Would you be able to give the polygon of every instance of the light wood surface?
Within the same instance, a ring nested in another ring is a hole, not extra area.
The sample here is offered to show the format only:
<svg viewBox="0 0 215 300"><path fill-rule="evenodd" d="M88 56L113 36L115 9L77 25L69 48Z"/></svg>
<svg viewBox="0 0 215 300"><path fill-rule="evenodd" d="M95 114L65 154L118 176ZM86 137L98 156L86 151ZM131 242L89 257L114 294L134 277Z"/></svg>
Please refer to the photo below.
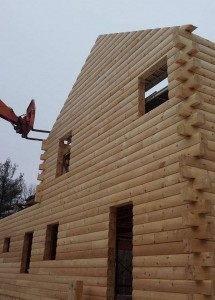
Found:
<svg viewBox="0 0 215 300"><path fill-rule="evenodd" d="M0 248L3 249L4 237L11 237L10 250L4 254L0 249L0 299L5 300L18 300L22 299L37 300L70 299L97 300L114 300L115 268L115 250L116 221L113 212L119 206L133 204L133 289L132 300L214 300L215 252L215 197L215 133L215 44L192 33L196 26L188 24L184 26L104 35L98 37L71 91L68 96L48 138L42 144L41 163L38 167L40 173L37 178L41 181L37 188L37 204L0 221ZM144 115L144 106L139 103L140 93L144 93L143 85L138 85L138 79L147 77L158 62L167 61L169 100ZM56 170L60 140L69 134L72 136L69 171L56 178ZM43 260L47 225L59 223L56 260ZM20 273L23 242L25 233L34 231L29 274Z"/></svg>

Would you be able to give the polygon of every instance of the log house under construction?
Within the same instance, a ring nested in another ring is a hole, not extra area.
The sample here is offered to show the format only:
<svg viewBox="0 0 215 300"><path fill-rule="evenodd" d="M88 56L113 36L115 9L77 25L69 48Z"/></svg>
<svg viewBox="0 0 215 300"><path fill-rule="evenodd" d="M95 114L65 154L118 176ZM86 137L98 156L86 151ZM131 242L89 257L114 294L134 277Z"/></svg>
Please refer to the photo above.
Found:
<svg viewBox="0 0 215 300"><path fill-rule="evenodd" d="M52 300L56 299L111 300L215 300L215 211L215 151L215 44L193 33L196 27L189 25L176 27L103 35L99 36L88 57L47 139L42 144L42 149L39 179L41 183L37 187L36 204L0 221L0 300Z"/></svg>

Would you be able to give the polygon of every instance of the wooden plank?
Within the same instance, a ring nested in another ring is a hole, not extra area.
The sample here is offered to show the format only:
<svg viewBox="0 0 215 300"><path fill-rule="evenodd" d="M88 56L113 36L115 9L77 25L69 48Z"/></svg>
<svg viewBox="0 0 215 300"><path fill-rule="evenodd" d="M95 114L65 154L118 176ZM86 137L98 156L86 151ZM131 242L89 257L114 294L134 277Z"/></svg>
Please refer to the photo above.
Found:
<svg viewBox="0 0 215 300"><path fill-rule="evenodd" d="M212 280L205 280L200 283L202 284L198 284L198 282L190 280L189 281L183 280L173 280L145 279L136 279L134 283L134 289L140 289L144 286L144 290L149 290L165 292L171 292L180 293L183 289L183 293L190 293L188 294L196 293L208 295L213 295L214 293L214 289Z"/></svg>
<svg viewBox="0 0 215 300"><path fill-rule="evenodd" d="M214 212L210 209L215 203L213 195L215 190L214 153L214 106L215 102L214 85L214 52L212 44L185 32L193 29L192 25L184 27L104 36L99 38L62 110L49 138L47 151L40 157L46 161L39 167L44 171L40 176L43 181L38 190L38 198L41 203L0 222L0 240L9 233L13 240L10 253L1 255L0 264L0 275L2 287L7 290L15 297L30 299L68 298L68 285L71 280L84 282L83 299L105 300L107 296L107 259L114 261L115 233L111 231L113 224L109 224L111 216L110 207L132 202L134 206L133 254L134 270L133 295L134 299L158 299L197 300L213 295L214 259L215 240L212 234L215 223ZM140 118L137 105L138 91L137 79L146 69L166 55L168 59L168 75L170 100ZM71 153L70 171L62 176L55 179L55 171L58 147L58 139L65 135L73 127L73 143ZM20 248L26 228L35 232L29 278L14 272L19 271ZM57 220L59 224L57 255L55 261L43 261L45 227ZM172 50L172 37L179 31L188 46L179 51L194 56L190 64L188 55L177 55L176 49ZM178 136L177 126L183 124L185 117L191 120L197 134L191 137ZM195 181L196 175L200 173L205 177L205 170L211 181L211 188L206 192L189 192L201 184L200 180ZM114 277L112 269L109 279L108 291L112 289L113 296ZM180 88L185 95L186 100L174 97ZM197 88L196 96L186 97L194 93L189 87ZM188 79L188 83L178 84L176 77L180 80ZM182 163L179 158L180 154L189 157ZM182 66L183 72L176 65L175 60ZM195 229L190 228L198 223L202 225ZM201 122L202 113L205 117L205 122ZM202 140L202 132L208 142ZM189 181L189 189L185 188ZM23 287L27 287L25 294Z"/></svg>
<svg viewBox="0 0 215 300"><path fill-rule="evenodd" d="M135 300L145 300L143 299L152 300L173 300L171 299L180 300L188 300L187 295L188 294L177 293L173 293L153 291L149 291L139 290L135 289L132 294L132 299Z"/></svg>
<svg viewBox="0 0 215 300"><path fill-rule="evenodd" d="M68 300L80 300L82 299L83 289L83 281L72 281L72 283L71 281L69 285L68 296Z"/></svg>
<svg viewBox="0 0 215 300"><path fill-rule="evenodd" d="M215 262L214 253L207 252L205 253L201 253L200 255L190 254L174 254L168 255L146 256L137 256L133 258L133 266L136 267L162 267L172 267L176 267L180 266L181 267L189 265L202 266L214 266Z"/></svg>

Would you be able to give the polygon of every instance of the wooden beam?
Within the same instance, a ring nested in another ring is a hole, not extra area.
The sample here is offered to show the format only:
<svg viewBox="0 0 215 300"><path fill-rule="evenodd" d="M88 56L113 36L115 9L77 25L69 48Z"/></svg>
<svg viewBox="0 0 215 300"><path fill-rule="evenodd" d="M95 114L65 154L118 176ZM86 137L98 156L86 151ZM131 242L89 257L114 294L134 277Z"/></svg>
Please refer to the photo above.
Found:
<svg viewBox="0 0 215 300"><path fill-rule="evenodd" d="M68 296L68 300L80 300L82 299L83 289L83 281L71 281L69 284Z"/></svg>

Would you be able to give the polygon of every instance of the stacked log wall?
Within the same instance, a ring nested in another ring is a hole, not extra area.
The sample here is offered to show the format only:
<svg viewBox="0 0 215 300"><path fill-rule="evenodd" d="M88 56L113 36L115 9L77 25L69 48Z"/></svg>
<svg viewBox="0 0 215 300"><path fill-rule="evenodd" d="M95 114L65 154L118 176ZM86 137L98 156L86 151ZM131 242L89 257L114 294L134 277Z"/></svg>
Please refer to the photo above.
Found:
<svg viewBox="0 0 215 300"><path fill-rule="evenodd" d="M214 151L213 144L214 128L212 123L214 119L213 111L214 85L213 79L214 61L214 44L192 34L179 30L174 39L173 57L168 59L169 83L169 94L170 98L182 99L176 109L177 115L184 119L177 126L177 134L184 138L184 142L189 143L195 136L199 136L199 141L193 148L187 144L186 150L178 155L180 183L180 192L176 196L169 199L175 199L176 207L159 211L161 207L155 205L148 216L145 204L141 204L142 211L138 210L138 205L136 209L140 214L138 229L137 254L134 248L134 284L137 288L133 293L133 299L214 299L214 251L213 218L214 214L213 187ZM161 199L168 205L167 199ZM142 213L145 212L145 220Z"/></svg>
<svg viewBox="0 0 215 300"><path fill-rule="evenodd" d="M100 36L97 40L47 140L43 142L41 159L44 161L40 166L41 173L38 178L41 182L37 189L37 205L1 220L0 235L0 245L2 249L5 236L11 236L10 252L0 254L0 296L24 299L67 299L69 283L73 280L83 280L83 299L88 300L112 299L108 291L108 251L111 226L111 208L128 203L133 203L133 299L168 299L187 300L213 299L214 288L213 283L214 244L212 234L214 215L211 209L213 205L213 173L214 149L213 116L214 87L213 82L214 44L196 36L189 32L189 26L185 28L169 28ZM138 106L138 78L152 65L166 56L168 66L169 100L145 115L139 117ZM70 171L56 178L56 169L59 146L59 140L70 132L72 133ZM59 226L56 260L43 260L46 230L47 225L57 222ZM20 274L20 268L24 233L34 231L31 261L29 274ZM204 77L211 78L206 84Z"/></svg>

